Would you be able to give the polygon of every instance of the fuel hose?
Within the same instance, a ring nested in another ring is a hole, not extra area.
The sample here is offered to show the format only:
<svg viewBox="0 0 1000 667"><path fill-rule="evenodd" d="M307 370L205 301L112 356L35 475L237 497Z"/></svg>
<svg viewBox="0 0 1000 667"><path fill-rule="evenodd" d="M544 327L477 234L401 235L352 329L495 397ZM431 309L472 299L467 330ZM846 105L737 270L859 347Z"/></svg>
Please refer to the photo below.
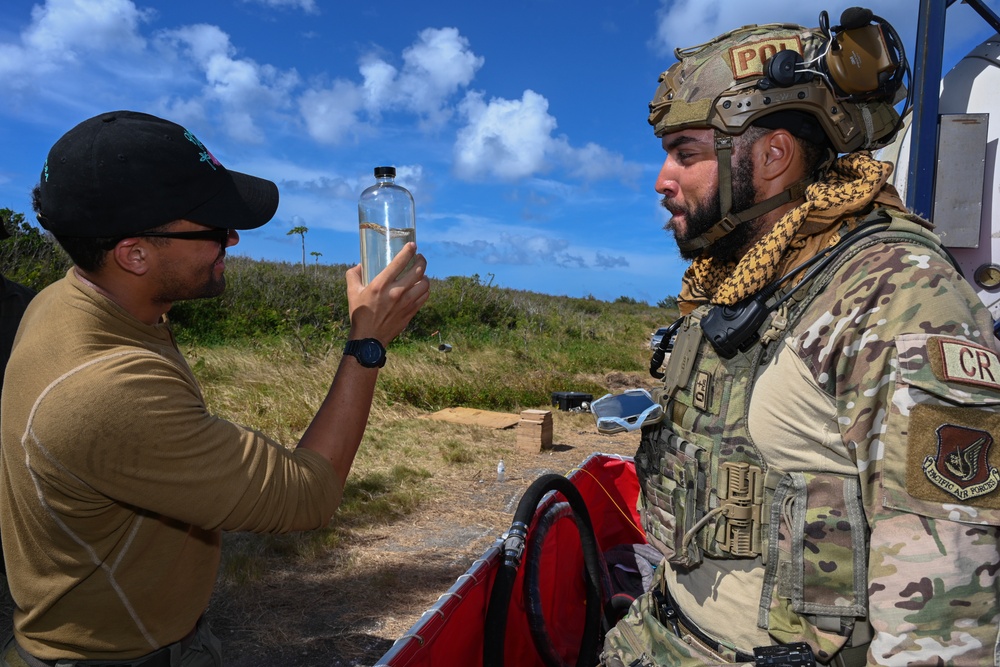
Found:
<svg viewBox="0 0 1000 667"><path fill-rule="evenodd" d="M509 606L514 583L525 548L529 525L542 498L551 491L558 491L568 502L579 530L586 576L586 610L584 630L576 663L577 667L591 667L595 664L602 635L603 610L601 584L603 577L600 568L601 557L587 508L582 496L576 488L566 477L555 474L546 474L535 480L521 497L503 545L503 561L498 568L491 591L484 628L483 667L504 667L504 646ZM546 660L545 650L535 646ZM533 640L537 641L533 630Z"/></svg>

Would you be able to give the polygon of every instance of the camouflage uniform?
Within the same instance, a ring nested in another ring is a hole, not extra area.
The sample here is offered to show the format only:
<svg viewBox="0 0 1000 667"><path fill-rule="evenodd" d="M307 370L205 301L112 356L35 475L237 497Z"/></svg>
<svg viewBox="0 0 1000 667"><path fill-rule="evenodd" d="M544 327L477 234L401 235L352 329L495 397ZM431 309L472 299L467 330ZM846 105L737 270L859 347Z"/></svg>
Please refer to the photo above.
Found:
<svg viewBox="0 0 1000 667"><path fill-rule="evenodd" d="M992 434L1000 434L1000 363L990 314L949 262L923 221L899 212L903 205L886 181L891 170L864 151L890 142L899 127L893 104L898 87L890 68L878 74L879 85L849 93L834 89L830 52L850 63L885 63L899 36L884 22L838 34L786 24L745 26L698 47L675 51L679 61L662 75L648 118L658 137L699 128L714 128L722 221L696 239L683 239L684 249L701 252L685 274L685 289L677 299L685 315L674 343L659 399L664 409L663 423L645 428L635 464L642 488L640 508L647 538L666 555L653 591L641 597L606 637L602 662L609 667L751 663L754 649L806 642L821 664L998 664L1000 483ZM812 118L837 154L819 182L790 184L784 193L743 211L731 212L733 138L754 124L772 128L778 112ZM740 308L749 298L763 298L773 309L747 343L730 350L708 340L720 304ZM732 265L721 264L705 249L732 228L800 197L805 202L787 211ZM775 279L815 257L817 262L785 283ZM771 68L780 53L789 68Z"/></svg>
<svg viewBox="0 0 1000 667"><path fill-rule="evenodd" d="M668 555L660 582L691 623L721 645L710 652L681 627L682 640L655 621L655 599L647 595L607 637L605 665L627 665L646 652L647 664L687 665L731 662L758 646L806 640L823 663L852 641L863 648L848 664L969 664L996 664L1000 612L997 556L1000 495L992 433L1000 433L1000 369L990 315L969 286L936 251L903 235L885 231L835 269L828 283L798 298L806 307L785 309L763 327L764 342L730 360L720 360L702 343L684 385L669 392L685 351L680 336L668 366L663 400L669 424L646 430L636 461L643 487L643 513L650 539ZM682 536L726 500L720 498L720 470L727 461L756 462L761 470L756 486L760 551L752 557L738 557L719 549L727 515L712 516L686 546ZM635 648L634 635L658 636L659 649ZM875 631L865 660L866 620ZM735 366L756 371L734 378Z"/></svg>

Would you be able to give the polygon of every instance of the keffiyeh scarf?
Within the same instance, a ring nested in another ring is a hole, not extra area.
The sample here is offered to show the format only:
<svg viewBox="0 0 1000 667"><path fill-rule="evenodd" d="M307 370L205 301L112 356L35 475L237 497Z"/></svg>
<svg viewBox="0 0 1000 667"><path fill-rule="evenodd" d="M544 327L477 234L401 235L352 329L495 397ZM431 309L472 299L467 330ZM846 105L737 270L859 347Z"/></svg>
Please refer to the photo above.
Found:
<svg viewBox="0 0 1000 667"><path fill-rule="evenodd" d="M806 260L822 249L838 242L845 222L849 231L872 210L874 204L901 210L906 210L894 187L887 182L893 168L890 163L875 160L869 152L854 152L837 158L821 180L807 187L803 203L785 213L765 235L754 244L746 254L736 261L721 262L709 257L697 258L684 273L678 305L683 316L702 303L732 305L750 297L782 275L785 270Z"/></svg>

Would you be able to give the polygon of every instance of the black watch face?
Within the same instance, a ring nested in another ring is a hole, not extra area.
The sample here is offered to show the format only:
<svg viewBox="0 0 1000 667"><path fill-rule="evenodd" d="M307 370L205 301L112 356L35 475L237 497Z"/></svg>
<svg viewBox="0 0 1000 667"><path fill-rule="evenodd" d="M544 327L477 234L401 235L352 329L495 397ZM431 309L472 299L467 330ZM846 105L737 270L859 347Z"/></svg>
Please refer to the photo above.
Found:
<svg viewBox="0 0 1000 667"><path fill-rule="evenodd" d="M378 365L382 357L382 350L378 343L374 341L369 340L364 342L359 351L359 358L362 363L367 366L374 366Z"/></svg>

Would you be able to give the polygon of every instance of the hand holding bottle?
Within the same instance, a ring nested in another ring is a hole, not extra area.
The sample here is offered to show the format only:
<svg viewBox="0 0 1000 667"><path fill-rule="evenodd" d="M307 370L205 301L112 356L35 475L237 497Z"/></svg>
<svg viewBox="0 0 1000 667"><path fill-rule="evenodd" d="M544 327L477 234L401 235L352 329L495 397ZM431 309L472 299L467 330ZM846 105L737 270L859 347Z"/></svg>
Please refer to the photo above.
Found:
<svg viewBox="0 0 1000 667"><path fill-rule="evenodd" d="M416 243L406 243L383 271L376 275L366 287L362 281L362 266L358 265L346 271L347 291L351 324L350 339L373 337L386 345L399 334L429 297L429 281L426 275L426 259L417 252Z"/></svg>

